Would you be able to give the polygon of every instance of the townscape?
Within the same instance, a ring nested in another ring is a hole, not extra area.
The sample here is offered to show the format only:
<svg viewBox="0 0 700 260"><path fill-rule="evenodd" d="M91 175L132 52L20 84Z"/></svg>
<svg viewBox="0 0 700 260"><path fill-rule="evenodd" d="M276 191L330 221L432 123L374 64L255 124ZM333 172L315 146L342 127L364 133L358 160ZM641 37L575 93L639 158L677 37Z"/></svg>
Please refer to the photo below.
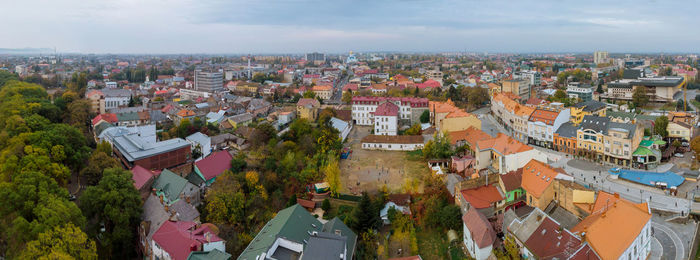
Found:
<svg viewBox="0 0 700 260"><path fill-rule="evenodd" d="M593 259L692 259L697 247L698 151L698 61L695 55L627 55L598 53L536 55L447 53L437 54L348 53L271 56L175 56L71 55L51 54L2 56L0 100L2 121L2 250L6 258L38 258L61 253L77 258L215 259L518 259L522 258Z"/></svg>

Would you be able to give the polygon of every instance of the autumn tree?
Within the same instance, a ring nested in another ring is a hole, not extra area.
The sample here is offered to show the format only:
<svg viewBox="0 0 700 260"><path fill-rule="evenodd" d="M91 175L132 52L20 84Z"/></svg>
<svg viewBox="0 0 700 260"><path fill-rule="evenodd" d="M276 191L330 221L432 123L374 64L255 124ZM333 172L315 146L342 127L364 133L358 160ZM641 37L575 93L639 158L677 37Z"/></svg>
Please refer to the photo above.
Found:
<svg viewBox="0 0 700 260"><path fill-rule="evenodd" d="M89 239L87 235L78 227L70 223L68 223L63 226L59 226L38 235L38 239L28 242L25 250L23 250L19 257L21 259L98 259L95 242Z"/></svg>
<svg viewBox="0 0 700 260"><path fill-rule="evenodd" d="M80 175L86 177L89 185L95 185L101 180L102 174L105 169L121 167L120 166L119 162L113 157L99 150L95 150L88 160L87 166L80 171Z"/></svg>
<svg viewBox="0 0 700 260"><path fill-rule="evenodd" d="M324 167L325 177L325 181L329 183L331 194L335 196L342 191L342 184L340 178L340 171L338 163L338 159L333 155L329 160L328 164Z"/></svg>
<svg viewBox="0 0 700 260"><path fill-rule="evenodd" d="M137 243L137 237L136 232L142 212L140 195L134 186L131 173L120 168L111 168L104 170L102 178L96 186L91 186L86 189L81 197L81 209L83 209L85 216L91 219L88 230L91 234L100 236L99 245L102 251L106 252L108 258L123 259L133 257L136 252L133 245ZM102 233L100 224L104 225L104 231Z"/></svg>
<svg viewBox="0 0 700 260"><path fill-rule="evenodd" d="M353 95L352 91L348 90L348 91L343 92L342 99L343 102L347 104L350 104L352 100L353 96Z"/></svg>

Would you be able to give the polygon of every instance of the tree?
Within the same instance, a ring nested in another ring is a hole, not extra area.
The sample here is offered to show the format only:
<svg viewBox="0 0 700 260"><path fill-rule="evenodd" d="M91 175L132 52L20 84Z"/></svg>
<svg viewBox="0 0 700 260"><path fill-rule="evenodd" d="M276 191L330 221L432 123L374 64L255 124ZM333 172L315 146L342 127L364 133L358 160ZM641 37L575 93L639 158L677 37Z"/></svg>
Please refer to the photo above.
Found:
<svg viewBox="0 0 700 260"><path fill-rule="evenodd" d="M365 232L371 229L376 229L381 222L379 218L379 212L378 208L374 205L372 200L366 192L363 192L360 200L357 207L354 209L353 214L351 221L351 226L355 231L360 233Z"/></svg>
<svg viewBox="0 0 700 260"><path fill-rule="evenodd" d="M351 90L347 90L349 91L345 91L342 96L342 101L347 104L350 104L352 100L353 96L353 94Z"/></svg>
<svg viewBox="0 0 700 260"><path fill-rule="evenodd" d="M489 99L489 94L487 89L486 88L476 87L471 87L473 88L468 88L468 97L467 95L468 103L469 105L475 108L480 106L487 102Z"/></svg>
<svg viewBox="0 0 700 260"><path fill-rule="evenodd" d="M422 131L421 130L421 125L419 124L415 124L412 126L403 133L406 135L420 135Z"/></svg>
<svg viewBox="0 0 700 260"><path fill-rule="evenodd" d="M632 98L633 98L633 103L635 107L636 108L641 107L646 104L649 100L649 98L646 94L646 89L643 87L636 87L634 90Z"/></svg>
<svg viewBox="0 0 700 260"><path fill-rule="evenodd" d="M103 152L104 151L95 150L88 160L86 167L81 170L79 175L86 177L89 185L94 185L98 184L102 177L102 174L105 169L121 167L120 166L119 162L113 157Z"/></svg>
<svg viewBox="0 0 700 260"><path fill-rule="evenodd" d="M89 239L87 235L78 227L70 223L68 223L63 226L58 226L46 232L39 234L37 240L30 241L27 245L26 249L20 255L19 259L97 259L97 254L95 242Z"/></svg>
<svg viewBox="0 0 700 260"><path fill-rule="evenodd" d="M17 74L9 72L10 71L0 70L0 87L1 87L7 82L11 80L17 80L19 79L17 75Z"/></svg>
<svg viewBox="0 0 700 260"><path fill-rule="evenodd" d="M690 146L696 154L700 154L700 135L693 138L692 139L690 143ZM699 162L700 160L700 156L696 156L696 158Z"/></svg>
<svg viewBox="0 0 700 260"><path fill-rule="evenodd" d="M331 208L331 204L328 198L327 198L323 200L321 208L325 212L327 213Z"/></svg>
<svg viewBox="0 0 700 260"><path fill-rule="evenodd" d="M668 137L668 133L667 129L669 122L668 118L665 116L660 116L655 119L654 124L654 130L656 134L660 135L664 138Z"/></svg>
<svg viewBox="0 0 700 260"><path fill-rule="evenodd" d="M338 161L336 157L332 156L324 169L325 175L325 181L329 183L331 193L334 197L342 190L342 184L340 180L340 170L338 165Z"/></svg>
<svg viewBox="0 0 700 260"><path fill-rule="evenodd" d="M247 165L245 158L245 153L241 153L231 160L231 171L236 172L241 172Z"/></svg>
<svg viewBox="0 0 700 260"><path fill-rule="evenodd" d="M676 147L676 148L681 146L681 142L679 140L675 140L672 142L672 146Z"/></svg>
<svg viewBox="0 0 700 260"><path fill-rule="evenodd" d="M602 84L598 84L597 89L596 87L596 92L600 94L604 93L603 92Z"/></svg>
<svg viewBox="0 0 700 260"><path fill-rule="evenodd" d="M423 123L429 123L430 121L430 114L429 110L424 110L420 117L420 122Z"/></svg>
<svg viewBox="0 0 700 260"><path fill-rule="evenodd" d="M86 189L81 197L81 208L85 214L91 221L88 229L92 235L101 237L99 241L100 248L111 258L125 259L133 257L136 253L133 245L137 243L137 238L136 231L139 224L142 210L141 205L141 198L133 183L131 172L118 168L111 168L104 170L102 178L96 186L91 186ZM104 233L101 229L101 224L104 224Z"/></svg>
<svg viewBox="0 0 700 260"><path fill-rule="evenodd" d="M426 159L440 159L447 158L453 154L453 152L451 149L451 145L448 137L444 134L440 135L436 134L432 140L428 141L425 145L423 149L423 154Z"/></svg>
<svg viewBox="0 0 700 260"><path fill-rule="evenodd" d="M316 98L315 92L308 90L304 92L303 97L306 98Z"/></svg>
<svg viewBox="0 0 700 260"><path fill-rule="evenodd" d="M88 129L88 125L90 121L91 117L91 105L89 100L84 99L80 99L69 103L67 107L68 112L67 115L66 122L71 125L79 129L84 133L87 133Z"/></svg>
<svg viewBox="0 0 700 260"><path fill-rule="evenodd" d="M254 131L251 137L251 144L254 146L258 147L264 144L268 143L269 140L276 137L276 131L272 125L266 122L256 126Z"/></svg>

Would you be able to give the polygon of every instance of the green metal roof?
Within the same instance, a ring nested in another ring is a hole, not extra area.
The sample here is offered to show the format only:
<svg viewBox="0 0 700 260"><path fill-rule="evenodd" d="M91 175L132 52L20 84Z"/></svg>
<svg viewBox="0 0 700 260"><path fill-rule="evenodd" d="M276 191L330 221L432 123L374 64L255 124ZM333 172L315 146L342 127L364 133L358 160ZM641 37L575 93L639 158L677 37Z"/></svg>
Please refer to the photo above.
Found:
<svg viewBox="0 0 700 260"><path fill-rule="evenodd" d="M170 205L171 204L178 200L180 195L184 189L187 183L187 180L167 169L164 169L155 181L152 187L158 192L162 193L168 201Z"/></svg>
<svg viewBox="0 0 700 260"><path fill-rule="evenodd" d="M651 149L644 147L640 146L633 152L633 156L645 156L654 155L654 153Z"/></svg>
<svg viewBox="0 0 700 260"><path fill-rule="evenodd" d="M265 225L237 259L242 260L254 260L258 256L268 250L278 237L283 237L288 240L303 244L305 239L307 241L312 231L321 232L322 225L321 222L314 218L308 211L298 204L282 210L272 219L265 224Z"/></svg>
<svg viewBox="0 0 700 260"><path fill-rule="evenodd" d="M139 116L137 112L128 112L126 113L121 113L117 114L117 117L118 121L122 122L125 121L135 121L139 120Z"/></svg>
<svg viewBox="0 0 700 260"><path fill-rule="evenodd" d="M206 252L200 251L194 251L188 256L187 260L227 260L231 258L231 255L225 252L222 252L217 249L214 249L214 250Z"/></svg>

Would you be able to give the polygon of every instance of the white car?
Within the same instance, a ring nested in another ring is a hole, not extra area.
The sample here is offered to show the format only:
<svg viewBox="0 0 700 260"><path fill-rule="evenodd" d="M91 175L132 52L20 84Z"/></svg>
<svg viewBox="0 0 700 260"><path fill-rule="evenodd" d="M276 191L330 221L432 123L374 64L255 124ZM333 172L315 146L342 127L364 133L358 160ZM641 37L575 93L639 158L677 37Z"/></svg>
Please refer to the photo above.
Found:
<svg viewBox="0 0 700 260"><path fill-rule="evenodd" d="M673 155L676 157L681 158L685 157L684 156L684 155L680 153L677 153Z"/></svg>

